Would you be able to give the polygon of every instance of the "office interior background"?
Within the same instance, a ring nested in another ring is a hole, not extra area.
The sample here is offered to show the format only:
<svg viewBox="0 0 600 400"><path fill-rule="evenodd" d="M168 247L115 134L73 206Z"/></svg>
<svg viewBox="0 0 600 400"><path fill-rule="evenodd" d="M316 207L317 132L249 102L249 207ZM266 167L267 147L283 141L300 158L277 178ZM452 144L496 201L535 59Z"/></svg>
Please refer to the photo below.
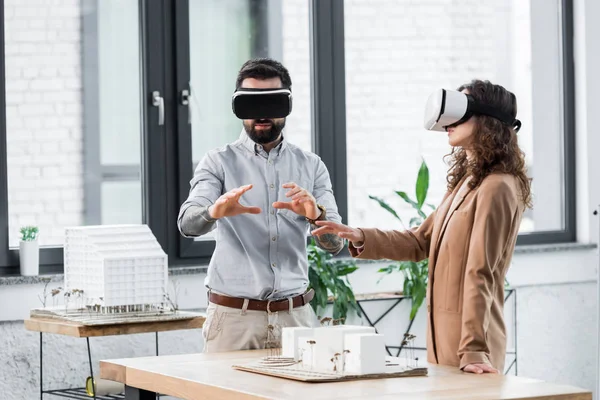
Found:
<svg viewBox="0 0 600 400"><path fill-rule="evenodd" d="M0 392L12 399L33 399L38 389L38 337L22 326L31 308L38 307L43 282L19 277L19 227L33 223L40 228L40 272L53 277L50 287L61 286L63 237L65 226L147 223L168 255L172 280L178 284L180 308L198 310L207 305L203 282L214 241L210 235L197 240L181 238L176 227L177 211L187 194L195 165L209 149L232 142L243 130L230 108L237 70L248 58L266 56L280 60L291 72L294 104L286 125L286 138L304 149L316 152L327 163L345 224L396 230L403 227L368 196L378 196L393 205L406 222L415 212L393 192L400 190L413 194L418 169L425 160L430 172L429 204L438 205L445 191L447 165L442 158L451 151L445 134L423 130L424 104L428 94L437 88L455 88L475 78L488 79L516 93L519 118L524 124L518 135L533 182L534 206L524 217L508 281L516 293L505 305L510 352L507 356L508 373L596 390L598 373L598 218L594 213L600 203L600 136L596 131L600 97L599 1L595 0L117 0L0 0L0 17L3 24L0 103L0 204ZM86 378L86 347L72 338L48 337L45 382L49 386L66 383L80 386ZM153 354L153 334L95 339L92 349L94 360ZM376 271L386 262L358 262L359 269L349 277L355 293L402 290L401 273L384 276ZM197 352L203 347L200 331L160 334L162 354ZM408 322L409 305L400 306L382 328L401 335ZM425 312L420 312L414 324L418 345L425 346ZM154 92L164 99L164 116L152 101Z"/></svg>

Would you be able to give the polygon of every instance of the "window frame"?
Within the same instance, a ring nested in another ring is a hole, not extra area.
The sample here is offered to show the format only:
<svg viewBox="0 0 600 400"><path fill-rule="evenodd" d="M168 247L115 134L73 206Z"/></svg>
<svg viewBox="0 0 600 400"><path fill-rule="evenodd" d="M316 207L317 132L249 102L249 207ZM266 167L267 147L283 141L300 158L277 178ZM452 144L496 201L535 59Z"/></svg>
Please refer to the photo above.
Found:
<svg viewBox="0 0 600 400"><path fill-rule="evenodd" d="M560 26L562 57L561 61L563 82L561 81L563 97L563 135L562 140L563 146L562 150L564 179L562 195L564 199L564 229L548 231L536 231L518 234L517 246L576 242L577 238L576 207L576 157L575 136L576 132L575 95L574 41L574 31L573 0L561 0L561 28Z"/></svg>
<svg viewBox="0 0 600 400"><path fill-rule="evenodd" d="M141 162L142 206L142 219L153 231L162 247L166 250L168 243L167 227L168 223L166 190L167 178L163 166L167 161L170 143L166 134L168 127L174 123L168 114L172 104L169 104L169 81L166 76L169 66L168 60L165 54L173 47L168 43L170 38L168 31L171 9L170 2L165 0L158 1L140 0L139 5L141 58L140 63L141 75L142 127L142 158ZM19 250L9 248L8 211L6 107L5 72L5 47L4 0L0 0L0 152L4 156L0 160L0 198L5 200L0 205L0 275L16 275L20 273ZM85 161L84 172L96 171L99 179L84 182L84 189L93 191L82 199L88 207L99 201L88 197L100 193L100 186L101 181L130 180L137 174L130 166L109 166L101 167L97 156L92 155L91 160ZM62 273L64 269L63 246L40 246L39 262L41 274ZM157 89L165 99L165 125L158 126L158 110L152 106L151 93ZM97 81L82 73L84 82L91 85L91 88L83 88L83 101L93 105L97 103L93 96L94 87L97 87ZM82 16L82 32L87 33L97 28L94 12ZM98 119L84 107L84 118L86 129ZM94 62L94 60L83 61L82 69ZM89 150L93 144L83 146L85 151ZM96 57L93 53L86 56ZM88 6L94 6L90 0ZM82 41L86 44L86 39L82 37ZM152 52L145 51L152 47Z"/></svg>
<svg viewBox="0 0 600 400"><path fill-rule="evenodd" d="M343 0L322 1L309 0L309 35L310 51L312 143L313 151L320 156L330 173L333 189L343 222L347 220L346 136L345 92L344 20ZM179 162L179 171L177 175L179 199L178 208L188 196L190 188L189 183L193 176L191 146L191 130L187 120L188 116L186 110L178 115L178 129L179 151L177 155ZM208 263L215 248L215 240L195 240L183 237L177 232L179 243L179 257L171 260L171 264L204 264ZM189 49L189 0L176 1L176 18L177 44L183 49ZM185 89L189 90L190 71L189 52L180 50L177 55L177 81L178 93ZM251 8L254 12L262 10L262 14L257 16L259 21L265 21L265 9L257 4L261 0L252 0ZM269 38L268 32L262 32L258 38ZM344 250L337 257L348 254ZM254 43L254 49L262 47Z"/></svg>
<svg viewBox="0 0 600 400"><path fill-rule="evenodd" d="M517 240L517 246L552 244L557 243L571 243L577 241L576 228L576 178L575 117L575 80L574 65L573 0L561 0L561 28L560 26L562 57L561 61L563 82L561 82L563 97L563 130L561 155L563 159L564 178L562 195L564 199L564 228L560 230L544 231L536 231L529 233L519 233ZM334 35L333 49L343 49L345 44L343 36ZM329 22L343 20L343 9L335 8L335 14ZM334 150L336 155L345 157L346 147L336 146ZM346 173L341 178L333 174L340 173L334 169L332 173L332 179L336 181L347 179ZM345 207L347 206L347 195L337 200Z"/></svg>
<svg viewBox="0 0 600 400"><path fill-rule="evenodd" d="M181 236L177 228L177 217L180 206L189 193L189 182L192 176L191 130L188 124L188 107L181 103L182 90L189 90L190 71L189 36L189 0L140 0L140 22L142 54L141 69L142 73L143 125L141 174L143 223L148 224L168 256L170 266L207 264L215 248L215 240L195 241ZM340 214L345 223L348 217L346 134L344 0L320 1L309 0L309 36L310 50L312 143L314 152L321 157L329 171ZM562 16L563 126L564 187L564 229L519 234L517 246L572 242L576 241L575 109L573 21L573 0L561 0ZM0 275L19 274L19 251L8 247L8 201L4 201L0 206ZM0 142L0 154L7 155L5 69L4 0L0 0ZM41 247L40 252L40 274L63 272L63 247ZM135 175L127 168L99 167L99 180L130 179ZM151 94L155 89L161 93L165 102L165 125L158 126L158 110L152 106ZM0 158L0 198L8 200L7 175L7 156ZM262 0L250 0L252 13L257 13L258 20L265 22L265 7L257 3ZM84 186L99 194L98 182L84 182ZM279 40L262 31L262 40ZM86 205L92 205L100 199L85 198ZM92 158L86 168L96 168ZM347 249L337 256L348 255Z"/></svg>

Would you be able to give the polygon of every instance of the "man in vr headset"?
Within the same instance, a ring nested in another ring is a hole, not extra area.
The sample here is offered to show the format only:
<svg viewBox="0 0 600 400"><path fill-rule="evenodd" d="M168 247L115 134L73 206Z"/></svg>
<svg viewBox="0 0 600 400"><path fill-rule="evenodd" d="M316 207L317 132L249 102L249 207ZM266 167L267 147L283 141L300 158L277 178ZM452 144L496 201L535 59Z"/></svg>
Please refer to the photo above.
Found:
<svg viewBox="0 0 600 400"><path fill-rule="evenodd" d="M475 80L455 90L438 89L429 96L425 108L424 128L447 133L452 150L447 180L447 192L438 208L419 226L406 231L386 231L370 228L353 228L330 221L316 221L320 227L313 234L335 234L349 240L349 250L353 257L368 259L382 259L419 261L428 258L428 280L426 301L427 323L427 358L429 362L454 366L466 372L477 373L497 373L503 371L506 351L506 335L503 317L505 277L511 261L524 209L531 206L530 180L527 176L524 157L516 136L521 124L516 118L517 104L515 96L503 87L486 81Z"/></svg>
<svg viewBox="0 0 600 400"><path fill-rule="evenodd" d="M317 155L303 150L289 142L283 134L286 118L292 110L291 78L285 67L272 59L255 59L245 63L239 72L232 100L233 113L242 120L243 130L238 140L206 154L196 169L188 197L181 207L178 219L179 230L184 237L199 237L216 228L216 247L211 259L205 283L209 290L207 318L203 328L204 352L212 352L279 347L282 326L315 326L318 321L309 303L315 294L308 289L308 263L306 249L306 238L318 219L341 222L327 168ZM335 255L342 250L344 243L336 234L315 238L320 247Z"/></svg>

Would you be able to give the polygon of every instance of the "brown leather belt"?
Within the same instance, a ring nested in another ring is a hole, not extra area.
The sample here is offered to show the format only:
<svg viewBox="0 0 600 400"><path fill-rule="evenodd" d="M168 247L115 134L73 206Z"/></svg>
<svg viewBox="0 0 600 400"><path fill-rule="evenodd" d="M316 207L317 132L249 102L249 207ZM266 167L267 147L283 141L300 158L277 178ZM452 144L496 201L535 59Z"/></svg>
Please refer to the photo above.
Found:
<svg viewBox="0 0 600 400"><path fill-rule="evenodd" d="M289 310L289 303L287 298L272 301L268 300L259 300L249 299L247 310L268 311L273 312ZM238 298L221 295L213 292L209 292L209 301L215 304L232 308L242 309L244 302L244 298ZM303 294L292 297L293 308L300 307L310 303L314 296L314 291L312 288Z"/></svg>

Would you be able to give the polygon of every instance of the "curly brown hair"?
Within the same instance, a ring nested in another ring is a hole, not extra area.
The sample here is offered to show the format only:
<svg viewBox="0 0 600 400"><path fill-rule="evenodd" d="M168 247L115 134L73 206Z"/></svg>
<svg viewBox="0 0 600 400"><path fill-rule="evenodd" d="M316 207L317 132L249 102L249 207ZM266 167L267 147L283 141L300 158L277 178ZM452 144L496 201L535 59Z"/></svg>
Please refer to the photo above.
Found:
<svg viewBox="0 0 600 400"><path fill-rule="evenodd" d="M447 177L448 188L451 192L467 174L471 175L471 180L469 184L472 189L478 186L486 176L494 172L513 174L519 181L521 201L527 207L532 208L531 189L531 178L528 178L525 161L525 155L519 146L516 132L514 127L486 115L474 115L475 123L472 142L469 149L473 158L468 159L465 149L455 146L447 156L450 166ZM461 86L457 90L461 91L466 89L476 101L496 108L516 119L517 109L517 103L515 95L500 85L493 84L488 81L475 80Z"/></svg>

